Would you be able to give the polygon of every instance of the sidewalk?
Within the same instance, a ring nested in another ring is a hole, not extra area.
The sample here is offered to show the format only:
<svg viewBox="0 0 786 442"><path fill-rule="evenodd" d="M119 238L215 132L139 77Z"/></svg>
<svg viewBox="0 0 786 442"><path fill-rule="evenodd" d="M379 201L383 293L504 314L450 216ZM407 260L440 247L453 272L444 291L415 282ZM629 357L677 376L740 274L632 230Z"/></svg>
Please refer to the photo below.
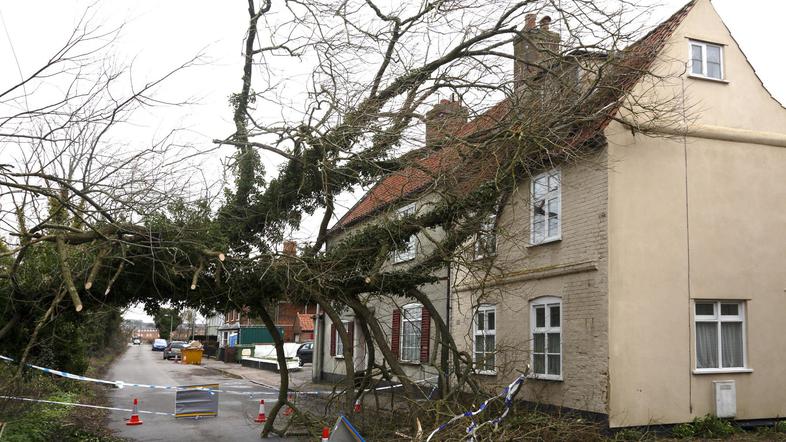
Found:
<svg viewBox="0 0 786 442"><path fill-rule="evenodd" d="M278 389L280 385L280 374L272 370L260 369L245 367L237 363L226 363L213 359L203 358L202 363L203 367L219 371L227 375L241 378L253 383L266 387L274 389ZM321 384L317 384L312 382L312 365L308 364L297 370L289 370L289 389L296 391L320 391L328 392L332 391L331 385Z"/></svg>

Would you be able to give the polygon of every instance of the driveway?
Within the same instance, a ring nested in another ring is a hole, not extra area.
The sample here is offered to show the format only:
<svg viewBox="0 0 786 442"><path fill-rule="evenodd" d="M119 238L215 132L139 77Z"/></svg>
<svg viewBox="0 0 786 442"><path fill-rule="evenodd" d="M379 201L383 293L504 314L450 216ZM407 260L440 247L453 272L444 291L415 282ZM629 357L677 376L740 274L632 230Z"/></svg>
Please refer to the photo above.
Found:
<svg viewBox="0 0 786 442"><path fill-rule="evenodd" d="M149 345L134 345L113 364L106 378L131 383L180 386L219 383L220 389L242 394L220 393L218 417L205 417L198 419L146 414L139 414L144 424L137 426L126 426L125 422L128 412L111 411L109 427L120 437L141 441L247 441L260 440L261 425L252 421L258 414L259 400L265 399L269 409L276 397L271 394L264 395L260 392L272 393L272 389L240 379L230 377L220 372L199 366L183 365L163 360L161 352L153 352ZM139 398L139 410L174 413L175 392L170 390L130 387L120 389L113 389L109 394L113 407L132 408L133 398ZM299 440L272 438L268 440Z"/></svg>

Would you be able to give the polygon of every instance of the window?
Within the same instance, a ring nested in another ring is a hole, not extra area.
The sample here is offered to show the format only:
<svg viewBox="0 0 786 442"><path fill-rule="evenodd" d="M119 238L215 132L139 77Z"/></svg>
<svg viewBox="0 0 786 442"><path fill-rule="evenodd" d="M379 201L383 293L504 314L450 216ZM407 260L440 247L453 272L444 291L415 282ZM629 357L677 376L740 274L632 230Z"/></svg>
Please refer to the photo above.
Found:
<svg viewBox="0 0 786 442"><path fill-rule="evenodd" d="M707 369L737 369L746 367L745 349L744 303L732 301L695 301L696 364L696 370Z"/></svg>
<svg viewBox="0 0 786 442"><path fill-rule="evenodd" d="M562 380L561 325L561 299L553 297L546 297L532 301L531 317L532 343L532 367L535 377L546 379Z"/></svg>
<svg viewBox="0 0 786 442"><path fill-rule="evenodd" d="M474 358L477 372L488 374L492 374L496 373L495 366L496 334L496 307L492 305L480 305L476 313L474 323Z"/></svg>
<svg viewBox="0 0 786 442"><path fill-rule="evenodd" d="M691 75L716 79L723 79L722 47L719 45L696 41L690 41L690 71Z"/></svg>
<svg viewBox="0 0 786 442"><path fill-rule="evenodd" d="M420 362L421 331L422 313L422 306L418 304L415 304L402 307L401 334L401 341L400 360L410 362Z"/></svg>
<svg viewBox="0 0 786 442"><path fill-rule="evenodd" d="M339 358L343 358L344 350L343 345L343 341L339 333L335 333L335 356ZM345 329L349 334L350 330L350 322L346 321L342 321ZM352 338L352 334L350 334L350 339Z"/></svg>
<svg viewBox="0 0 786 442"><path fill-rule="evenodd" d="M394 262L397 263L411 260L415 258L417 247L417 235L411 235L408 239L405 248L395 252L393 258ZM416 210L416 205L413 203L399 209L396 215L398 219L415 214Z"/></svg>
<svg viewBox="0 0 786 442"><path fill-rule="evenodd" d="M531 244L539 244L551 241L559 240L561 236L561 173L557 170L553 170L546 173L541 174L533 178L531 191L532 195L531 220Z"/></svg>
<svg viewBox="0 0 786 442"><path fill-rule="evenodd" d="M475 242L475 259L480 259L493 256L496 254L497 239L496 230L496 214L494 213L480 224L480 229L476 235Z"/></svg>

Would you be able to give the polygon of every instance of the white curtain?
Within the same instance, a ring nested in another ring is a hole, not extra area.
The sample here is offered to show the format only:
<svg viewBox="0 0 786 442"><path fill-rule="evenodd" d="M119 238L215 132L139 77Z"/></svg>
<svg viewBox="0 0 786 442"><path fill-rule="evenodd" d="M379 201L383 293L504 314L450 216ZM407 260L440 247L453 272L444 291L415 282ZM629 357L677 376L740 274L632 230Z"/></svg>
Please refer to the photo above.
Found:
<svg viewBox="0 0 786 442"><path fill-rule="evenodd" d="M718 357L717 322L696 322L696 342L697 364L697 368L718 368Z"/></svg>
<svg viewBox="0 0 786 442"><path fill-rule="evenodd" d="M725 322L721 324L722 363L723 361L723 367L743 367L743 350L742 323L738 322Z"/></svg>

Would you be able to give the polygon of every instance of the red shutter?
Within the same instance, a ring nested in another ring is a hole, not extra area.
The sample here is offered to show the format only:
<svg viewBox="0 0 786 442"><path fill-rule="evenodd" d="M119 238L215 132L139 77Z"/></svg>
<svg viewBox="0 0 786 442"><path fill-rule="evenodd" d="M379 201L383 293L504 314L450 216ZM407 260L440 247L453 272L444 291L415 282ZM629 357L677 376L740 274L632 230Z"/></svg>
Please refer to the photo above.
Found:
<svg viewBox="0 0 786 442"><path fill-rule="evenodd" d="M349 345L350 354L354 353L354 321L349 321L351 322L348 322L347 330L350 346Z"/></svg>
<svg viewBox="0 0 786 442"><path fill-rule="evenodd" d="M336 334L335 325L331 323L330 334L330 353L331 357L336 355Z"/></svg>
<svg viewBox="0 0 786 442"><path fill-rule="evenodd" d="M420 362L425 363L429 361L430 337L430 327L431 323L430 312L426 307L423 307L422 310L421 332L420 347Z"/></svg>
<svg viewBox="0 0 786 442"><path fill-rule="evenodd" d="M392 323L391 350L397 359L401 358L400 357L400 349L399 344L400 338L401 312L398 308L393 311Z"/></svg>

